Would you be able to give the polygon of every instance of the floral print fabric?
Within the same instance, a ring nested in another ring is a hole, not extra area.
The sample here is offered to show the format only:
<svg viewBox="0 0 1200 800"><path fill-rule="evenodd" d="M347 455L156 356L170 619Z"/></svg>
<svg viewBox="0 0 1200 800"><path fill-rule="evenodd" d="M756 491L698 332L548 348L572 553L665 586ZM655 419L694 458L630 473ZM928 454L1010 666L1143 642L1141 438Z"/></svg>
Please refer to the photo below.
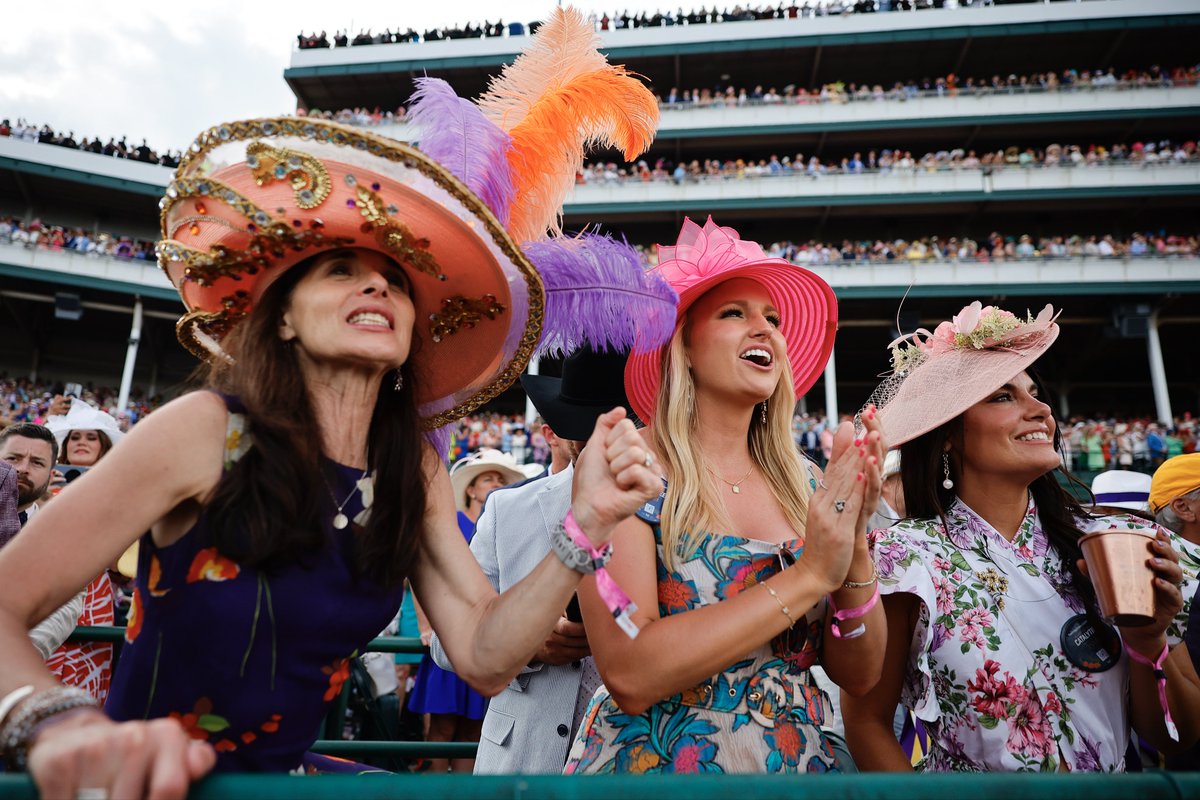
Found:
<svg viewBox="0 0 1200 800"><path fill-rule="evenodd" d="M824 602L799 621L792 634L793 650L781 637L742 658L705 683L657 703L640 716L623 713L602 685L590 702L568 758L565 773L681 773L818 772L835 771L833 751L821 730L827 702L808 671L816 663L824 616ZM663 498L638 514L653 525L658 554L657 563L659 611L662 617L719 602L749 589L779 571L781 547L798 556L804 547L799 539L780 545L728 535L704 534L693 556L670 572L665 568L657 513Z"/></svg>
<svg viewBox="0 0 1200 800"><path fill-rule="evenodd" d="M1032 502L1013 541L1009 542L959 499L947 513L948 528L934 520L908 520L872 534L882 594L910 593L920 601L901 699L924 722L929 734L929 752L919 768L929 771L1122 771L1128 736L1128 658L1121 652L1117 664L1104 672L1088 672L1072 664L1063 653L1060 636L1064 623L1085 609L1069 574L1045 535ZM1156 526L1132 516L1120 515L1078 521L1083 532L1121 528L1158 530ZM1195 592L1195 577L1182 588L1187 599ZM1177 624L1186 625L1186 607Z"/></svg>
<svg viewBox="0 0 1200 800"><path fill-rule="evenodd" d="M350 496L361 471L326 461L331 497L323 501L327 536L326 548L302 562L267 571L242 565L221 554L215 546L206 513L178 542L159 548L149 534L143 537L123 649L105 711L116 720L170 717L178 720L190 737L213 744L218 771L288 771L313 762L305 757L331 704L336 701L349 674L350 658L387 625L401 603L402 590L384 590L356 576L352 568L354 528L333 529L333 496L350 498L342 509L351 518L363 509L357 492ZM231 413L226 448L226 467L253 446L241 414Z"/></svg>

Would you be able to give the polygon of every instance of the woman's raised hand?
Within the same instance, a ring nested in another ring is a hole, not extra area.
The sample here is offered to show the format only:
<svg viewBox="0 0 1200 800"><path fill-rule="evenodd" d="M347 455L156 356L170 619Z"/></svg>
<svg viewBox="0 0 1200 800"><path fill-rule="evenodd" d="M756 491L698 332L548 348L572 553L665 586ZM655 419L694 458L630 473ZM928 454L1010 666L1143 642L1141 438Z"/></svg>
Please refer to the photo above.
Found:
<svg viewBox="0 0 1200 800"><path fill-rule="evenodd" d="M879 450L882 446L877 422L873 417L865 439L856 439L853 424L844 421L835 433L831 460L818 487L809 500L804 551L796 566L803 567L813 581L827 592L835 591L845 580L858 543L865 550L865 521L874 510L879 498L881 460Z"/></svg>
<svg viewBox="0 0 1200 800"><path fill-rule="evenodd" d="M98 712L87 712L49 726L39 734L29 754L29 771L43 797L75 797L88 788L112 798L143 797L165 800L186 797L190 784L208 773L215 764L216 757L211 745L191 739L176 720L170 719L114 723Z"/></svg>
<svg viewBox="0 0 1200 800"><path fill-rule="evenodd" d="M611 538L612 531L618 523L635 512L644 503L658 496L662 490L661 478L654 466L654 455L621 407L599 416L592 435L578 457L575 467L572 508L574 518L595 546L601 546Z"/></svg>

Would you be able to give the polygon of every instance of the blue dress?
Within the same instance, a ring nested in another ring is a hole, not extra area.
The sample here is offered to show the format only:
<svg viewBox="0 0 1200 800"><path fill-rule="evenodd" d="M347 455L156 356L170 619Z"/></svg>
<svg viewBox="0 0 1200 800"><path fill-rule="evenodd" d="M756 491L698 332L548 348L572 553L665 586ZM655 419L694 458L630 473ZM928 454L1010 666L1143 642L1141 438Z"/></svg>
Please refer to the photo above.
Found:
<svg viewBox="0 0 1200 800"><path fill-rule="evenodd" d="M409 709L417 713L450 714L482 721L487 709L488 700L472 689L454 673L440 668L427 654L421 661L409 701ZM474 534L475 525L466 514L460 511L458 517L460 529L469 543Z"/></svg>
<svg viewBox="0 0 1200 800"><path fill-rule="evenodd" d="M350 660L391 621L402 600L402 588L384 589L353 573L354 524L341 531L332 528L335 505L326 497L322 511L328 534L326 549L305 562L268 572L238 564L220 553L214 545L207 510L181 539L166 547L157 547L149 533L142 538L124 646L106 705L106 714L119 721L173 716L193 738L211 743L217 752L217 771L289 771L315 760L307 751L316 739L321 723L349 674ZM231 412L226 442L226 470L249 448L242 415ZM334 496L349 497L362 471L325 460ZM362 510L360 494L355 491L343 510L351 519ZM241 408L234 399L226 399L232 411Z"/></svg>

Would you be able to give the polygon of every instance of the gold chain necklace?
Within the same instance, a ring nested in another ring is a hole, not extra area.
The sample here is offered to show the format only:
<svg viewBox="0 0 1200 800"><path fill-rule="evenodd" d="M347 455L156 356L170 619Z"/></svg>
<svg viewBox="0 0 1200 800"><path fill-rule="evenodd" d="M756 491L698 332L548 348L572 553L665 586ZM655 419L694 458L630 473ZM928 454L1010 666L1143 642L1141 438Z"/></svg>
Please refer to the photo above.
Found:
<svg viewBox="0 0 1200 800"><path fill-rule="evenodd" d="M706 465L706 469L712 474L724 483L730 486L733 494L740 494L740 485L747 479L754 469L753 462L750 467L744 475L735 482L731 482L725 479L718 473Z"/></svg>

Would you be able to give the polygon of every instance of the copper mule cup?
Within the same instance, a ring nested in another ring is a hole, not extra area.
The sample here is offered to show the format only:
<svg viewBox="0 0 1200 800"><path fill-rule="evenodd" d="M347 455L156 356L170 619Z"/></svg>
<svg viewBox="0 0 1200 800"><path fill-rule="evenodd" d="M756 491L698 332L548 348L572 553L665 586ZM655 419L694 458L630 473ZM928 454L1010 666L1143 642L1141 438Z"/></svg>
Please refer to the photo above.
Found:
<svg viewBox="0 0 1200 800"><path fill-rule="evenodd" d="M1156 537L1152 532L1126 529L1115 529L1086 534L1079 541L1097 597L1101 615L1118 626L1129 627L1143 626L1152 623L1155 612L1154 572L1146 564L1151 554L1146 546Z"/></svg>

